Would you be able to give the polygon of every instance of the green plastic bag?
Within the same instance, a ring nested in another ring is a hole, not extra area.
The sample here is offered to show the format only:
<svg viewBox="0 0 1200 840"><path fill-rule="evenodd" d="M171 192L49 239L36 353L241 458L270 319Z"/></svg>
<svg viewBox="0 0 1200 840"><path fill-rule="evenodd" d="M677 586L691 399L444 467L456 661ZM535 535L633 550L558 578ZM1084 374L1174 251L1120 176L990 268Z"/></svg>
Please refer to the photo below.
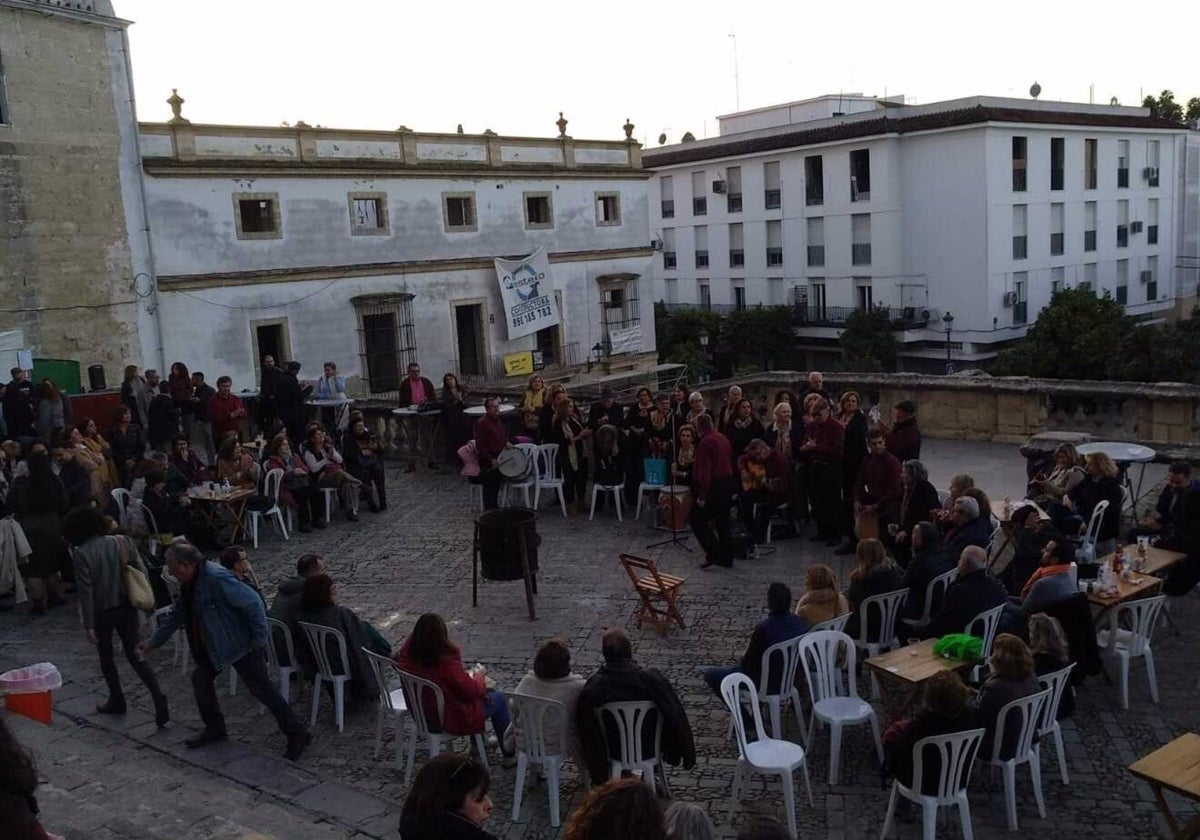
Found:
<svg viewBox="0 0 1200 840"><path fill-rule="evenodd" d="M983 640L973 635L961 634L948 634L940 638L934 645L933 649L936 655L961 660L979 660L982 656Z"/></svg>

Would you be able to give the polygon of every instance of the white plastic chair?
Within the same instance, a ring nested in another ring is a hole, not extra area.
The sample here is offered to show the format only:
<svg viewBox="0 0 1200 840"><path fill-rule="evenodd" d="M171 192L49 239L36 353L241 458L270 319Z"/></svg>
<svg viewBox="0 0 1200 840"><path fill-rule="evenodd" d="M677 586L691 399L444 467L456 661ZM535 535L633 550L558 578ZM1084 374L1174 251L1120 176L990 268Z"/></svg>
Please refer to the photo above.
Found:
<svg viewBox="0 0 1200 840"><path fill-rule="evenodd" d="M268 663L273 673L277 674L279 683L279 691L284 700L290 702L291 675L300 673L300 668L296 656L292 634L287 624L279 619L268 617L267 621L270 638L267 648ZM284 666L279 663L278 653L274 645L275 630L279 631L284 641L284 646L289 664ZM260 712L265 712L265 706L261 706Z"/></svg>
<svg viewBox="0 0 1200 840"><path fill-rule="evenodd" d="M395 662L389 658L371 651L364 647L362 651L366 655L374 676L379 695L379 708L377 713L376 734L374 757L378 758L383 743L383 726L385 717L395 717L395 748L397 770L404 766L404 722L408 712L402 688L390 688L388 674L396 671ZM410 738L416 739L415 731Z"/></svg>
<svg viewBox="0 0 1200 840"><path fill-rule="evenodd" d="M912 787L907 787L894 779L881 839L886 838L892 822L898 794L922 807L923 840L934 840L936 834L937 810L942 807L957 806L964 840L972 840L973 836L967 791L976 755L985 733L982 728L943 735L923 738L914 743ZM926 794L922 789L924 759L927 750L937 750L939 778L936 792Z"/></svg>
<svg viewBox="0 0 1200 840"><path fill-rule="evenodd" d="M810 805L814 805L804 748L789 741L765 737L760 708L760 700L753 684L745 674L733 673L723 679L720 687L722 699L730 713L732 725L736 734L739 755L732 783L732 796L735 801L740 800L744 781L743 775L753 771L781 777L789 833L793 837L797 837L796 812L793 775L796 768L802 770ZM743 704L751 707L755 728L755 741L748 741L742 712Z"/></svg>
<svg viewBox="0 0 1200 840"><path fill-rule="evenodd" d="M940 605L944 599L949 587L956 579L958 575L958 568L953 568L948 571L931 579L926 588L924 606L921 621L928 622L932 614L932 608L935 601Z"/></svg>
<svg viewBox="0 0 1200 840"><path fill-rule="evenodd" d="M1104 515L1109 505L1108 500L1101 500L1094 508L1080 546L1076 551L1075 559L1081 563L1095 563L1097 559L1096 543Z"/></svg>
<svg viewBox="0 0 1200 840"><path fill-rule="evenodd" d="M254 548L258 548L259 522L264 518L275 517L275 522L285 541L289 540L288 530L279 501L281 483L285 472L281 469L276 468L269 471L264 480L264 495L271 501L271 507L265 511L249 510L245 511L250 519L251 534Z"/></svg>
<svg viewBox="0 0 1200 840"><path fill-rule="evenodd" d="M1050 699L1044 708L1042 718L1039 723L1038 730L1039 742L1035 747L1040 759L1040 745L1047 736L1053 736L1062 782L1065 785L1069 784L1065 753L1060 724L1057 719L1062 698L1069 684L1070 675L1074 666L1073 662L1063 669L1038 677L1039 684L1050 691Z"/></svg>
<svg viewBox="0 0 1200 840"><path fill-rule="evenodd" d="M852 614L848 612L840 616L813 625L809 630L809 633L829 630L832 631L844 632L846 626Z"/></svg>
<svg viewBox="0 0 1200 840"><path fill-rule="evenodd" d="M878 716L872 707L858 695L856 681L856 648L854 640L841 631L819 631L809 633L799 638L799 649L802 665L805 669L812 708L806 741L812 747L815 724L819 721L831 726L831 746L828 781L830 785L837 784L839 774L842 727L867 722L871 728L879 761L884 761ZM843 646L846 650L843 667L838 664L839 654Z"/></svg>
<svg viewBox="0 0 1200 840"><path fill-rule="evenodd" d="M185 628L178 628L173 635L173 642L172 665L179 665L181 673L186 673L189 662L189 652ZM156 631L159 621L169 612L174 611L174 605L156 609L151 617L151 636ZM164 571L164 581L169 573ZM178 584L177 580L175 585L177 593Z"/></svg>
<svg viewBox="0 0 1200 840"><path fill-rule="evenodd" d="M1029 764L1034 795L1040 817L1045 819L1045 808L1041 785L1040 758L1033 741L1038 729L1044 707L1050 700L1050 689L1044 689L1040 692L1008 702L999 711L990 756L982 756L977 759L994 767L1001 767L1004 779L1008 827L1010 831L1018 831L1015 784L1015 772L1018 765ZM1006 759L1001 757L1005 732L1010 725L1016 725L1020 727L1014 754ZM1010 724L1010 717L1013 712L1019 713L1018 723Z"/></svg>
<svg viewBox="0 0 1200 840"><path fill-rule="evenodd" d="M898 646L898 640L896 636L896 625L903 605L907 597L908 589L900 589L865 598L859 608L859 638L854 640L855 646L866 651L867 658L889 651ZM870 615L873 607L880 615L878 639L869 639ZM872 671L871 677L872 697L879 697L879 692L877 680Z"/></svg>
<svg viewBox="0 0 1200 840"><path fill-rule="evenodd" d="M127 525L127 511L132 497L130 491L124 488L119 487L112 489L111 494L117 508L119 516L119 524L123 526Z"/></svg>
<svg viewBox="0 0 1200 840"><path fill-rule="evenodd" d="M528 480L516 483L505 482L502 486L502 494L501 507L507 506L508 495L510 491L520 490L523 495L524 504L526 508L530 507L530 489L535 490L535 496L538 482L538 473L536 467L538 444L532 443L522 443L515 445L517 449L525 453L527 457L533 459L535 467L531 476Z"/></svg>
<svg viewBox="0 0 1200 840"><path fill-rule="evenodd" d="M542 444L537 447L536 476L536 484L534 498L534 509L538 509L540 504L540 496L543 489L554 490L557 494L563 516L567 516L563 487L564 479L558 476L556 468L559 449L558 444Z"/></svg>
<svg viewBox="0 0 1200 840"><path fill-rule="evenodd" d="M520 719L519 736L517 746L517 765L514 786L512 820L519 821L527 770L531 764L545 769L551 826L560 826L560 790L561 770L569 748L566 706L562 703L548 698L513 693L506 696L512 713ZM559 753L548 753L547 740L558 745ZM548 740L547 734L554 736Z"/></svg>
<svg viewBox="0 0 1200 840"><path fill-rule="evenodd" d="M469 495L469 506L474 509L476 496L478 496L478 508L481 513L485 510L484 504L483 489L482 481L468 481Z"/></svg>
<svg viewBox="0 0 1200 840"><path fill-rule="evenodd" d="M638 490L638 499L635 514L635 521L640 521L640 515L645 494L650 493L658 493L662 491L665 485L652 483L640 482ZM648 503L647 508L653 513L656 508Z"/></svg>
<svg viewBox="0 0 1200 840"><path fill-rule="evenodd" d="M1157 704L1159 699L1154 660L1150 642L1153 631L1165 601L1164 594L1153 597L1128 602L1117 607L1109 629L1098 631L1097 643L1103 653L1119 658L1120 664L1121 700L1122 709L1128 709L1130 660L1144 657L1152 700ZM1122 613L1130 613L1130 630L1118 629L1118 621Z"/></svg>
<svg viewBox="0 0 1200 840"><path fill-rule="evenodd" d="M312 690L310 726L315 725L320 703L320 689L322 679L329 681L333 686L336 723L340 734L344 728L345 684L350 681L350 665L345 638L342 633L334 628L302 621L297 621L299 625L304 631L317 668ZM326 645L328 638L336 641L340 659L339 663L344 673L335 673Z"/></svg>
<svg viewBox="0 0 1200 840"><path fill-rule="evenodd" d="M595 509L598 495L602 492L607 492L612 494L618 521L623 521L621 496L623 491L623 485L603 485L598 483L593 485L592 492L591 509L589 517L589 521L594 520Z"/></svg>
<svg viewBox="0 0 1200 840"><path fill-rule="evenodd" d="M136 502L141 508L144 519L147 525L147 549L151 556L157 557L159 531L156 520L148 507L142 502Z"/></svg>
<svg viewBox="0 0 1200 840"><path fill-rule="evenodd" d="M755 691L758 701L768 709L772 738L782 739L782 704L785 699L790 699L802 738L806 733L806 726L801 708L799 692L795 686L796 671L800 661L798 636L768 647L762 654L759 684ZM770 685L775 685L775 693L767 693ZM733 734L733 725L731 720L729 734Z"/></svg>
<svg viewBox="0 0 1200 840"><path fill-rule="evenodd" d="M660 778L665 793L670 796L664 765L660 758L663 715L652 702L646 701L604 703L595 713L602 730L606 732L610 721L615 725L620 755L610 757L610 779L620 778L623 772L640 771L647 784L653 786L656 775ZM653 755L645 755L643 748L643 731L652 712L654 717Z"/></svg>
<svg viewBox="0 0 1200 840"><path fill-rule="evenodd" d="M338 492L338 488L326 487L324 488L319 488L322 492L324 496L325 506L325 521L328 525L332 523L332 508L333 502L336 497Z"/></svg>
<svg viewBox="0 0 1200 840"><path fill-rule="evenodd" d="M417 742L420 737L425 739L431 759L442 751L443 742L452 742L457 736L439 731L445 715L445 701L443 692L437 684L396 666L395 671L399 675L406 706L414 725L414 732L408 742L408 752L405 770L405 785L411 782L415 764ZM474 740L481 761L486 762L486 750L482 730L469 736ZM436 710L436 720L431 721L424 703L426 692L432 695Z"/></svg>
<svg viewBox="0 0 1200 840"><path fill-rule="evenodd" d="M979 681L983 665L986 664L991 654L994 641L1005 605L1003 604L978 614L965 626L964 633L981 638L983 642L981 650L981 664L974 666L971 673L971 679L974 683Z"/></svg>

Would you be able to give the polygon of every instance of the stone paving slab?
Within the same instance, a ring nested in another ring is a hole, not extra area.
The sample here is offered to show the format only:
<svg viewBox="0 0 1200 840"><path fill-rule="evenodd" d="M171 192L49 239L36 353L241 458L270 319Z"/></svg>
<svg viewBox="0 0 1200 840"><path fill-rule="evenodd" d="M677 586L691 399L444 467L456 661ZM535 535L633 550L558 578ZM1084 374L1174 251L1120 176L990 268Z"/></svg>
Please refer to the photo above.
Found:
<svg viewBox="0 0 1200 840"><path fill-rule="evenodd" d="M670 769L673 794L705 805L723 837L732 837L751 813L783 815L779 782L754 778L747 802L729 802L734 750L725 736L728 716L699 677L703 666L737 661L754 624L762 616L767 584L785 580L798 595L808 564L825 561L844 580L853 563L802 537L777 540L778 553L725 570L700 571L697 556L675 548L644 548L664 535L628 518L620 524L608 513L563 520L556 508L544 507L537 527L542 538L537 621L528 622L521 583L481 582L479 607L471 607L471 512L466 485L456 475L389 472L390 511L285 542L269 533L251 559L267 593L292 573L298 554L314 551L324 554L342 603L355 608L397 644L423 611L443 613L467 662L483 661L502 688L511 688L528 669L539 642L556 635L568 641L576 669L588 675L600 664L599 638L610 625L628 627L640 662L661 669L678 689L696 734L698 762L694 770ZM98 773L93 792L79 763L66 761L68 739L49 738L34 745L51 788L61 776L63 796L78 789L97 800L110 783L128 791L142 772L186 814L223 815L246 830L276 837L391 836L406 789L395 763L394 725L386 723L383 751L374 758L375 708L348 707L345 733L335 731L329 700L322 696L314 744L291 773L282 758L283 738L244 690L230 699L224 677L217 684L231 739L229 744L188 752L181 741L200 727L187 677L170 665L170 645L150 656L172 704L173 724L162 733L153 729L149 697L120 657L118 661L135 721L127 723L90 712L104 692L95 653L83 637L71 607L35 619L20 610L0 615L0 669L46 660L59 664L67 683L56 698L60 715L48 736L68 727L111 739L102 767L132 772ZM1159 634L1154 641L1162 702L1151 704L1143 665L1133 665L1130 711L1120 711L1117 689L1094 677L1079 694L1076 715L1063 726L1072 784L1061 785L1050 746L1042 762L1047 819L1036 816L1027 773L1018 774L1020 833L1032 837L1165 837L1148 788L1130 777L1123 767L1181 732L1200 728L1200 709L1194 701L1200 602L1189 596L1172 607L1181 635ZM798 820L802 837L876 837L887 805L867 730L853 727L844 735L841 785L827 785L828 732L820 732L808 758L816 805L809 807L798 779ZM616 558L622 550L656 559L663 569L687 577L681 604L688 628L665 636L629 625L637 601ZM934 483L944 487L951 472L970 471L994 496L1019 495L1024 465L1013 446L926 441ZM519 823L510 823L513 770L501 770L492 752L494 815L488 829L503 839L556 837L550 826L544 788L529 787ZM1006 838L1002 784L977 771L970 796L976 838ZM156 811L132 818L148 833L121 835L103 814L80 808L78 837L154 836ZM197 817L172 836L225 837L229 826ZM583 793L569 764L562 786L562 812L568 815ZM53 794L47 797L48 824L77 819ZM345 809L321 791L351 791L364 810ZM237 810L248 802L270 803L261 820ZM307 689L292 702L306 720L311 696ZM905 823L900 836L917 837L918 824ZM194 804L191 781L206 780ZM784 728L797 740L794 718Z"/></svg>

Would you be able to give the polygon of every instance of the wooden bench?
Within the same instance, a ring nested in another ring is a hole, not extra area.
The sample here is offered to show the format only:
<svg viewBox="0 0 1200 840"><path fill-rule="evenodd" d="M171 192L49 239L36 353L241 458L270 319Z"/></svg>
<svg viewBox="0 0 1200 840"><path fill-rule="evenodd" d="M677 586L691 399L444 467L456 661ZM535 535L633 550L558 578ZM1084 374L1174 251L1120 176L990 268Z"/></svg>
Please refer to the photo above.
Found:
<svg viewBox="0 0 1200 840"><path fill-rule="evenodd" d="M635 624L640 628L644 620L650 623L661 632L669 632L672 620L682 629L686 626L678 608L677 595L686 579L660 572L653 561L626 554L620 554L620 561L640 599L640 604L634 615ZM661 602L666 609L656 608L656 602Z"/></svg>

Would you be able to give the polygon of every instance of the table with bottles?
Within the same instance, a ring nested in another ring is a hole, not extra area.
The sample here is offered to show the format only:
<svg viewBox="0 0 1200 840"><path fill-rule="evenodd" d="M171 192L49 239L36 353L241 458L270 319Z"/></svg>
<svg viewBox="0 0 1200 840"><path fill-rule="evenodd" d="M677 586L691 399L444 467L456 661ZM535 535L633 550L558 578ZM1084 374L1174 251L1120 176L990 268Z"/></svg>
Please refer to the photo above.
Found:
<svg viewBox="0 0 1200 840"><path fill-rule="evenodd" d="M241 537L249 538L249 533L245 524L245 508L248 500L256 494L256 489L243 487L229 487L228 482L220 483L209 481L188 489L187 497L196 507L213 533L218 532L221 526L220 513L221 508L226 509L232 518L233 529L232 542L238 542Z"/></svg>

